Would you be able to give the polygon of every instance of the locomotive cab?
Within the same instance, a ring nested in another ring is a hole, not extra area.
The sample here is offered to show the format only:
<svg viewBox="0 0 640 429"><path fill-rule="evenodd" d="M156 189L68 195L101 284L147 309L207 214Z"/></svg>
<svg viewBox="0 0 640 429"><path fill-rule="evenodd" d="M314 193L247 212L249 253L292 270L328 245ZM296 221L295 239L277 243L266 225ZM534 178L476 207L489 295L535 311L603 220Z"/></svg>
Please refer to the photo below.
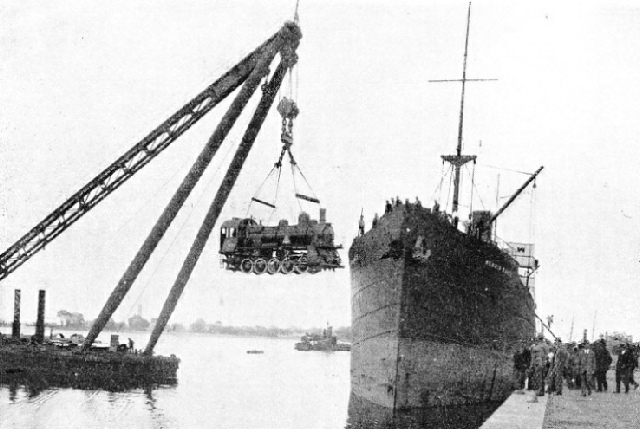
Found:
<svg viewBox="0 0 640 429"><path fill-rule="evenodd" d="M223 222L220 232L220 253L226 254L235 252L239 245L241 240L247 236L247 228L257 223L252 219L247 219L233 218L230 220Z"/></svg>

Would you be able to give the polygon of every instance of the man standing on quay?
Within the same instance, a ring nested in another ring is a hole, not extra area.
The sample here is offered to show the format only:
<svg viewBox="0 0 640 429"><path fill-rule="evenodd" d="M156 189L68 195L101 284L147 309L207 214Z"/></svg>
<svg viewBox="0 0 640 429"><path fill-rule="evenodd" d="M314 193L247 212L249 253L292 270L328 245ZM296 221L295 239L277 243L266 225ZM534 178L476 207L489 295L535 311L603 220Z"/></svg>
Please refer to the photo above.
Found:
<svg viewBox="0 0 640 429"><path fill-rule="evenodd" d="M606 347L606 342L603 337L594 344L593 350L595 355L596 364L595 373L597 388L597 392L607 391L607 384L606 375L612 361L611 355Z"/></svg>
<svg viewBox="0 0 640 429"><path fill-rule="evenodd" d="M556 348L550 380L554 387L556 395L562 395L563 375L566 369L569 358L569 354L566 348L562 343L560 338L556 338Z"/></svg>
<svg viewBox="0 0 640 429"><path fill-rule="evenodd" d="M579 345L579 359L578 363L581 382L581 392L583 396L591 395L593 387L593 378L596 364L595 360L595 356L588 343L583 343Z"/></svg>
<svg viewBox="0 0 640 429"><path fill-rule="evenodd" d="M548 360L549 349L545 343L543 333L538 333L536 344L532 346L531 353L531 367L535 384L537 389L536 396L544 396L545 388L545 373Z"/></svg>
<svg viewBox="0 0 640 429"><path fill-rule="evenodd" d="M615 393L620 393L620 382L622 381L625 386L625 393L628 393L629 389L629 384L632 372L635 367L633 352L629 344L622 344L621 349L616 365L616 370L615 374L616 378L616 389Z"/></svg>

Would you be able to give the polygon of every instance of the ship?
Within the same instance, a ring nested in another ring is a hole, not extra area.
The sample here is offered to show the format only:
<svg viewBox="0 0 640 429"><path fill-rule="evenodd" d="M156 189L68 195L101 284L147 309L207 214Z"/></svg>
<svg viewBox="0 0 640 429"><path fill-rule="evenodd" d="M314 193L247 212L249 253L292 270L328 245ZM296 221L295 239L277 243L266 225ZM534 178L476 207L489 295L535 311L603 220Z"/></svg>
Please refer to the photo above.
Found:
<svg viewBox="0 0 640 429"><path fill-rule="evenodd" d="M386 206L384 215L367 231L362 228L349 249L352 303L351 393L359 401L394 410L473 406L503 401L513 390L513 354L517 347L535 335L535 303L528 282L539 264L533 257L533 245L529 243L515 246L497 242L493 234L496 219L539 174L541 167L513 194L507 203L494 213L484 210L471 212L467 222L458 221L460 167L476 159L475 155L462 155L462 124L466 75L466 64L470 16L469 5L462 84L462 97L456 154L441 157L451 164L454 176L453 199L450 212L436 204L428 209L416 199L415 203L398 199Z"/></svg>
<svg viewBox="0 0 640 429"><path fill-rule="evenodd" d="M337 337L333 333L333 328L329 326L323 331L322 335L318 334L306 334L302 336L300 341L294 345L294 349L300 351L350 351L351 346L347 343L342 343L337 341Z"/></svg>

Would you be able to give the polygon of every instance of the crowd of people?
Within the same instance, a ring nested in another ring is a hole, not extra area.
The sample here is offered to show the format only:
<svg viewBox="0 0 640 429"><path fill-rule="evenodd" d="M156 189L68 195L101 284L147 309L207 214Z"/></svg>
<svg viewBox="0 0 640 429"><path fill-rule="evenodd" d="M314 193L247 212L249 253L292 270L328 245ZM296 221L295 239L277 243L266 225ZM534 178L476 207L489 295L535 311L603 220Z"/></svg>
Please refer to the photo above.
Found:
<svg viewBox="0 0 640 429"><path fill-rule="evenodd" d="M565 382L568 389L580 389L582 396L592 395L592 391L601 392L608 392L607 371L611 368L615 356L615 389L612 393L620 393L622 384L625 389L625 394L629 392L630 387L637 389L639 385L634 378L634 371L638 366L638 357L640 353L640 347L629 342L622 342L611 348L607 347L606 341L603 337L591 344L585 340L578 344L574 343L562 343L561 338L556 338L553 344L541 334L537 335L532 344L522 343L519 350L514 354L515 384L516 389L523 390L535 390L537 396L548 394L561 395Z"/></svg>

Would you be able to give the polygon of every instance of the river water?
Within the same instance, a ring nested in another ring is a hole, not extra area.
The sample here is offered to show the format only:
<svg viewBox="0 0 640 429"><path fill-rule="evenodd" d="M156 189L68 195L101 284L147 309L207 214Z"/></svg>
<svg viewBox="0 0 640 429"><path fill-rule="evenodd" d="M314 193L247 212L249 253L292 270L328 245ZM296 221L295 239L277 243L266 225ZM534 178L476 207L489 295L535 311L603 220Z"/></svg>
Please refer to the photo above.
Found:
<svg viewBox="0 0 640 429"><path fill-rule="evenodd" d="M146 391L142 389L124 392L93 390L86 391L51 387L42 390L27 386L0 385L0 428L288 428L358 428L477 427L489 413L485 408L469 421L462 423L448 414L443 423L427 423L425 416L434 417L432 412L393 418L389 412L350 398L350 352L299 352L294 350L295 339L229 337L190 333L165 333L156 347L156 353L163 355L175 354L181 359L177 385ZM149 333L123 333L120 339L123 344L130 336L140 348L146 343ZM248 354L247 350L262 350L263 354ZM100 337L105 343L110 335L104 332ZM5 334L10 329L2 328Z"/></svg>

